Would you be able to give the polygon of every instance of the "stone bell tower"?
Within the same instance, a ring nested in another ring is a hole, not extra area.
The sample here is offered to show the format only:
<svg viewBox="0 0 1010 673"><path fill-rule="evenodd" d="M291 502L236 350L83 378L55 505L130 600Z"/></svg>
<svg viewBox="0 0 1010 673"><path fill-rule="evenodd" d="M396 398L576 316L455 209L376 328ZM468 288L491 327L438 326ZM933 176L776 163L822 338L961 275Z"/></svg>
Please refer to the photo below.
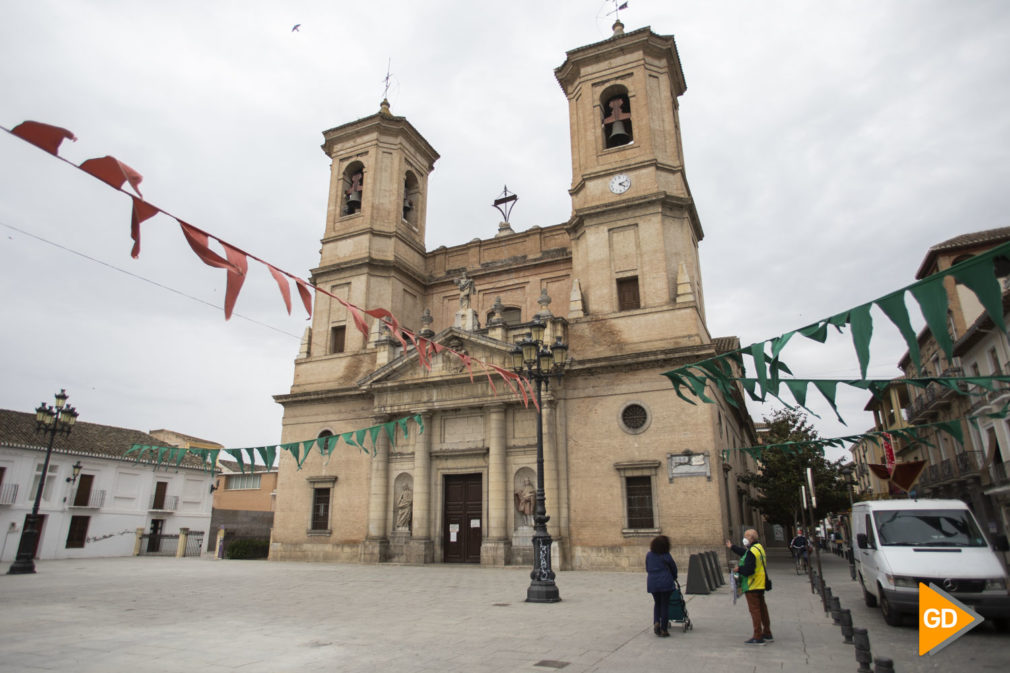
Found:
<svg viewBox="0 0 1010 673"><path fill-rule="evenodd" d="M609 39L569 51L565 62L554 72L568 99L571 131L572 170L570 235L572 239L573 287L569 319L608 320L619 332L618 340L630 351L647 351L661 344L696 345L709 341L705 320L697 245L704 235L685 176L677 98L687 90L674 37L657 35L647 27L627 33L619 21ZM588 336L580 348L605 350L610 346Z"/></svg>
<svg viewBox="0 0 1010 673"><path fill-rule="evenodd" d="M384 307L406 322L420 319L423 308L425 265L425 218L428 178L439 155L405 118L392 115L385 99L376 114L324 131L323 151L332 159L327 213L319 266L311 272L314 284L359 307ZM341 362L341 358L326 365L327 373L312 373L314 358L345 353L348 359L375 358L369 348L381 335L373 332L367 339L355 329L346 308L324 294L317 293L310 343L302 347L305 356L296 366L295 388L307 381L340 380L346 369L361 371L365 363ZM305 380L300 380L300 369L304 370ZM419 325L404 324L415 330Z"/></svg>

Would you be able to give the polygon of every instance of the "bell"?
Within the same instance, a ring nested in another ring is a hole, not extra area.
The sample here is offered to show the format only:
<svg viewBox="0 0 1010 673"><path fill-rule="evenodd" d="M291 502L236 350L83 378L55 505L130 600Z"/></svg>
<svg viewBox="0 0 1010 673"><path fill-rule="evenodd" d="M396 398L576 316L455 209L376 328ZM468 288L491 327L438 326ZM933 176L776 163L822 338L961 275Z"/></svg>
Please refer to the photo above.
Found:
<svg viewBox="0 0 1010 673"><path fill-rule="evenodd" d="M622 120L617 120L612 123L609 139L613 145L620 145L630 142L630 137L627 132L624 124Z"/></svg>
<svg viewBox="0 0 1010 673"><path fill-rule="evenodd" d="M347 206L350 211L354 212L360 207L361 203L361 191L347 191Z"/></svg>

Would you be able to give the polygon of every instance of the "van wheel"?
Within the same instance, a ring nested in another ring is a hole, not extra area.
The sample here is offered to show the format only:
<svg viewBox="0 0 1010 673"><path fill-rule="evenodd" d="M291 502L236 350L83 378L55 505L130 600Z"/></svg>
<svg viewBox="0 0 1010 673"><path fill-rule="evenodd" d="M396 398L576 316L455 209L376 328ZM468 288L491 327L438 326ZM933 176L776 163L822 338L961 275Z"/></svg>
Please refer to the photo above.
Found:
<svg viewBox="0 0 1010 673"><path fill-rule="evenodd" d="M862 589L864 602L866 606L872 608L877 606L877 598L871 593L867 590L864 583L861 573L859 577L860 586Z"/></svg>
<svg viewBox="0 0 1010 673"><path fill-rule="evenodd" d="M903 621L903 616L894 610L883 590L881 588L879 601L882 615L886 623L891 626L900 626Z"/></svg>

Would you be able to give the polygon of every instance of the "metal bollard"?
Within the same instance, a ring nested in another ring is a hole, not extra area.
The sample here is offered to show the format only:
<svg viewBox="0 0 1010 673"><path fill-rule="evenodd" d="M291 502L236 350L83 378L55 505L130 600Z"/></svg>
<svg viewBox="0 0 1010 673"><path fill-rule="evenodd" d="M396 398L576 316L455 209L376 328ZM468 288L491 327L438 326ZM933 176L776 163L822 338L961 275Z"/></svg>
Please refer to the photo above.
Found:
<svg viewBox="0 0 1010 673"><path fill-rule="evenodd" d="M830 600L830 614L834 625L840 625L840 598L833 596Z"/></svg>
<svg viewBox="0 0 1010 673"><path fill-rule="evenodd" d="M893 661L889 658L879 657L874 660L874 673L894 673L894 668Z"/></svg>
<svg viewBox="0 0 1010 673"><path fill-rule="evenodd" d="M822 601L825 613L829 613L830 609L830 602L832 598L832 591L829 586L824 586L824 590L822 596Z"/></svg>
<svg viewBox="0 0 1010 673"><path fill-rule="evenodd" d="M863 628L853 628L853 637L855 649L855 657L859 666L857 673L872 673L869 665L872 661L870 646L867 630Z"/></svg>
<svg viewBox="0 0 1010 673"><path fill-rule="evenodd" d="M844 641L847 644L853 644L853 625L851 613L850 609L841 609L839 612L839 620Z"/></svg>

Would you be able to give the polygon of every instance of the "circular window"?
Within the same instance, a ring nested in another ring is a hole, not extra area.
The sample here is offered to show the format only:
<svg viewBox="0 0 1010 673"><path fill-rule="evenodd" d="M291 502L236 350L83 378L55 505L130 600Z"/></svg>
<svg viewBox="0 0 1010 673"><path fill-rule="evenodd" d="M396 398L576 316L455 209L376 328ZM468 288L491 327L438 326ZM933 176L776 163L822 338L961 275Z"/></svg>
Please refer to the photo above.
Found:
<svg viewBox="0 0 1010 673"><path fill-rule="evenodd" d="M648 427L650 423L650 416L646 408L641 403L633 402L625 405L621 410L619 416L619 422L623 430L631 434L638 434L644 432Z"/></svg>

